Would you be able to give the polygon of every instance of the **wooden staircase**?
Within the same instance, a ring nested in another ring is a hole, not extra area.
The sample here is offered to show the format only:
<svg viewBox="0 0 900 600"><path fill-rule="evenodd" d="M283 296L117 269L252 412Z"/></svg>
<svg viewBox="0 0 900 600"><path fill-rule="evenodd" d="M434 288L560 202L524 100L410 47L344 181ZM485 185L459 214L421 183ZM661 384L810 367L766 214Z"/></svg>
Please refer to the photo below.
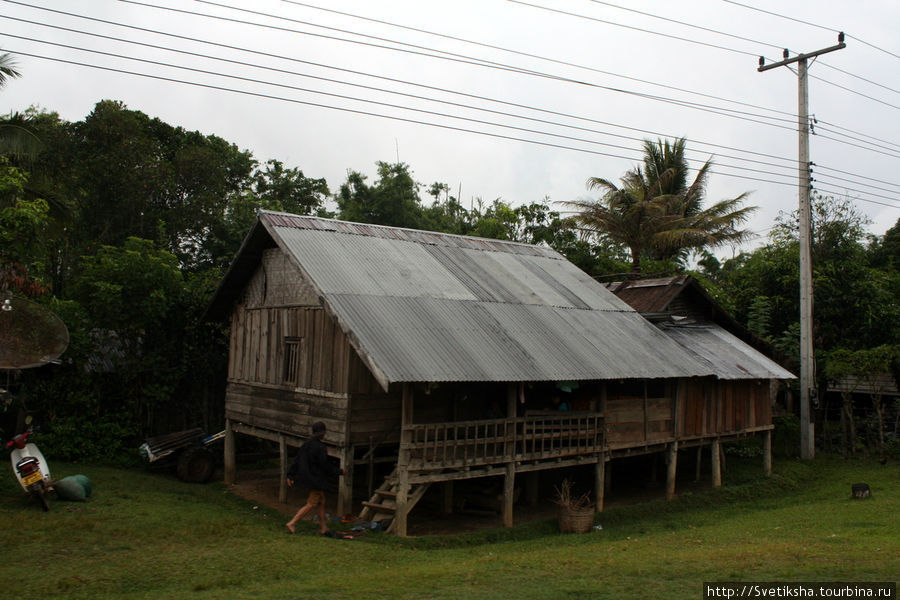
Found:
<svg viewBox="0 0 900 600"><path fill-rule="evenodd" d="M379 488L375 490L371 499L362 503L363 508L359 515L360 519L365 521L380 522L390 518L391 522L385 531L390 532L394 529L395 519L397 490L399 483L396 468L385 480ZM407 514L424 495L430 484L430 482L410 484L407 496Z"/></svg>

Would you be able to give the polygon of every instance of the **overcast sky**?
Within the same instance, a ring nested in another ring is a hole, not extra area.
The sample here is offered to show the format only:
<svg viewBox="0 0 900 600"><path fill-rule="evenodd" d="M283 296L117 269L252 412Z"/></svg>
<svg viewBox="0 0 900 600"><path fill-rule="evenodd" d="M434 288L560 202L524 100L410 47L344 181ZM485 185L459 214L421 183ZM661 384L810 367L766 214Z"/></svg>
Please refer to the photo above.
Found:
<svg viewBox="0 0 900 600"><path fill-rule="evenodd" d="M273 157L311 177L324 177L335 192L352 168L374 178L375 161L406 162L420 183L445 182L466 206L476 198L520 204L544 199L560 202L591 197L584 184L591 175L617 180L640 160L642 138L686 136L693 167L712 157L716 166L709 183L709 202L752 191L747 203L760 207L748 227L765 236L779 213L797 208L797 76L786 67L757 73L758 55L776 63L786 46L791 56L836 45L838 29L847 33L846 48L820 57L810 66L810 110L818 122L810 146L817 188L830 195L849 196L872 221L870 232L880 235L900 218L900 5L896 0L823 1L725 0L522 0L393 1L308 0L309 4L285 0L147 0L143 2L104 0L0 0L0 50L12 53L23 76L0 91L0 112L21 111L35 104L73 122L84 118L100 99L113 99L171 124L225 138L263 161Z"/></svg>

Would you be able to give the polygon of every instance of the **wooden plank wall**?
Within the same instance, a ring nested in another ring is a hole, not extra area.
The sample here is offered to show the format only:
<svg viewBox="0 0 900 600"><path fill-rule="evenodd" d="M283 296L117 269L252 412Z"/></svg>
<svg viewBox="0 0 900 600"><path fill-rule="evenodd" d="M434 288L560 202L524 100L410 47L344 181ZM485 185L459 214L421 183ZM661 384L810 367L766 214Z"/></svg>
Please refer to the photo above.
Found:
<svg viewBox="0 0 900 600"><path fill-rule="evenodd" d="M226 390L226 418L249 425L273 431L282 432L302 437L308 437L312 423L316 421L323 421L326 425L327 431L325 441L342 445L346 435L349 399L336 394L326 395L318 395L311 393L302 393L280 388L230 382Z"/></svg>
<svg viewBox="0 0 900 600"><path fill-rule="evenodd" d="M606 401L605 417L607 441L612 445L618 442L624 443L662 439L668 438L672 436L674 400L670 397L648 398L633 396L619 396L609 395Z"/></svg>
<svg viewBox="0 0 900 600"><path fill-rule="evenodd" d="M753 427L771 424L772 420L770 384L767 380L746 380L724 381L703 380L701 381L685 381L686 389L682 414L682 430L686 436L729 433L736 432Z"/></svg>
<svg viewBox="0 0 900 600"><path fill-rule="evenodd" d="M320 307L262 308L249 308L239 305L232 316L228 377L231 382L258 383L305 389L313 389L339 393L349 393L352 363L359 360L343 333ZM297 382L285 382L285 337L300 339L301 348L297 355L300 362L296 366ZM355 378L362 378L357 372Z"/></svg>

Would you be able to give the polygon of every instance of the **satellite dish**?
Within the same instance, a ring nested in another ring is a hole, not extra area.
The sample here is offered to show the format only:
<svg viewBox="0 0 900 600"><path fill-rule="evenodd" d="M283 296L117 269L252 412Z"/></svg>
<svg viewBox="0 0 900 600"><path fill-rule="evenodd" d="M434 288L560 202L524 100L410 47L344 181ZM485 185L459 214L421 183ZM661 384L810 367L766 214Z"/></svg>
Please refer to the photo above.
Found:
<svg viewBox="0 0 900 600"><path fill-rule="evenodd" d="M0 304L0 369L21 369L42 366L57 359L67 349L69 336L66 326L52 311L37 303L22 298L12 297L3 300Z"/></svg>

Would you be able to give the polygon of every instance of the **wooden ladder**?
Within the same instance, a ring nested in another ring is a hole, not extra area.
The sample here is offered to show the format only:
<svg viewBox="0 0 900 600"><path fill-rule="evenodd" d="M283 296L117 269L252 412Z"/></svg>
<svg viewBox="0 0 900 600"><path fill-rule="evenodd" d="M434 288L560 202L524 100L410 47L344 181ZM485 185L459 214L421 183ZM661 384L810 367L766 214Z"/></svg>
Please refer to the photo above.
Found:
<svg viewBox="0 0 900 600"><path fill-rule="evenodd" d="M380 487L374 491L372 498L366 502L362 502L363 508L358 518L365 521L379 522L391 518L391 522L386 531L391 532L394 527L394 517L396 510L396 499L399 480L396 469L384 480ZM407 514L424 495L431 483L410 484L407 499Z"/></svg>

